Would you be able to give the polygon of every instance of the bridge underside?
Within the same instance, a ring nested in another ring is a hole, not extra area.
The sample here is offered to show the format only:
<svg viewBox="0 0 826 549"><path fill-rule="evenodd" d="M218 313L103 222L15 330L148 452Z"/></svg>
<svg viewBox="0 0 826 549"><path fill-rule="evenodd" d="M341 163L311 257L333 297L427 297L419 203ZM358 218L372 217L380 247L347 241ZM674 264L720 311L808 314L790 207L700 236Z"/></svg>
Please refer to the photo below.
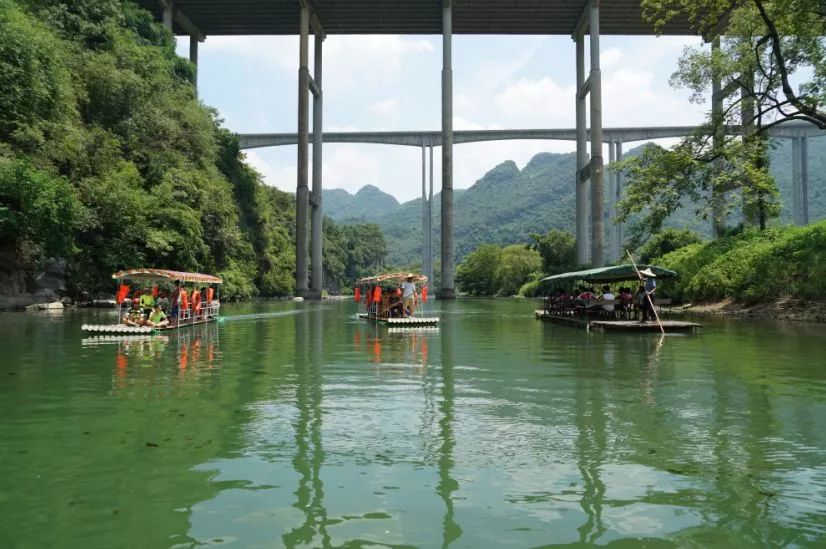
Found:
<svg viewBox="0 0 826 549"><path fill-rule="evenodd" d="M572 35L586 4L586 0L453 0L453 34L538 34ZM327 34L442 34L443 1L438 0L311 0L313 9ZM300 28L299 0L175 0L174 4L185 13L204 35L298 35ZM643 21L640 0L611 0L600 3L602 33L622 35L653 35L652 26ZM686 21L668 25L663 34L694 34ZM138 4L154 13L159 20L163 14L160 0L138 0ZM172 28L181 34L189 34L188 30L177 24Z"/></svg>
<svg viewBox="0 0 826 549"><path fill-rule="evenodd" d="M621 143L603 134L600 53L600 34L653 35L653 27L642 18L641 0L137 0L138 4L152 12L173 33L190 35L190 58L197 67L198 43L210 35L299 35L296 216L296 294L311 297L321 297L322 139L323 88L322 83L322 45L327 34L441 34L442 40L441 103L442 126L438 142L441 149L441 298L454 298L453 185L453 105L452 38L454 34L533 34L570 36L576 43L576 93L571 99L576 108L577 169L576 174L577 257L580 264L604 265L603 142L608 140L612 154L621 155ZM662 29L662 34L681 35L695 34L687 21L677 21ZM310 98L312 98L312 169L309 165L310 128ZM313 74L309 68L309 40L312 33L314 42ZM609 192L619 193L623 182L609 180ZM427 220L423 215L423 231Z"/></svg>

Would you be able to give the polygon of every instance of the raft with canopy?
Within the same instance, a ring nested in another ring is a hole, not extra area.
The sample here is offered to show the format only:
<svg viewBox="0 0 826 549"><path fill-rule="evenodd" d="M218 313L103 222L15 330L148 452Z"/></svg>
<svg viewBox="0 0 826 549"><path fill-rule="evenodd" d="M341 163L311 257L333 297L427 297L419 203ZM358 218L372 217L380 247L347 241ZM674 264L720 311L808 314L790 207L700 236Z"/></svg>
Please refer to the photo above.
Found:
<svg viewBox="0 0 826 549"><path fill-rule="evenodd" d="M425 275L405 272L396 272L375 275L359 279L354 290L354 298L356 302L363 303L364 307L358 314L359 318L369 321L381 323L396 327L433 326L437 325L440 317L423 315L424 304L427 302L429 289L427 285L428 279ZM414 309L413 314L407 314L400 292L401 285L410 278L420 292L417 296L419 303Z"/></svg>
<svg viewBox="0 0 826 549"><path fill-rule="evenodd" d="M189 326L217 321L219 317L221 277L200 273L151 268L136 268L116 272L111 277L119 283L116 296L118 324L101 325L87 324L82 325L82 330L86 332L107 333L115 335L131 335L146 334L161 331L175 330ZM136 325L137 323L126 324L122 321L132 303L130 295L137 299L142 289L151 289L152 303L158 297L161 285L171 289L179 285L180 289L177 294L177 307L172 307L172 299L169 300L169 311L165 311L168 322L162 325ZM171 315L171 309L175 309L176 316Z"/></svg>
<svg viewBox="0 0 826 549"><path fill-rule="evenodd" d="M582 300L572 296L564 299L546 298L543 309L534 310L536 318L570 326L583 327L588 330L611 331L664 331L679 332L692 331L702 326L697 323L671 320L666 320L657 324L638 322L630 318L630 311L623 319L620 299L596 299ZM674 278L678 276L676 272L659 266L642 264L624 264L569 272L548 276L540 280L544 283L554 283L563 288L567 287L578 281L596 285L606 285L628 281L638 281L641 273L658 280ZM654 299L654 306L670 306L671 299Z"/></svg>

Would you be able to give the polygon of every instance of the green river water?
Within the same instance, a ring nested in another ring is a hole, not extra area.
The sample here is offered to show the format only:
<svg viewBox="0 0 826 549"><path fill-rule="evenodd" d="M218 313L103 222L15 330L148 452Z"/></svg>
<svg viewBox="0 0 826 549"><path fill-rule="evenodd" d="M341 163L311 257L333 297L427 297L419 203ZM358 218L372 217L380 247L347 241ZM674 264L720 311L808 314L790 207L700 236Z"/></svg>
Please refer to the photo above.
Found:
<svg viewBox="0 0 826 549"><path fill-rule="evenodd" d="M225 305L221 323L152 339L115 342L85 339L80 324L113 320L112 311L68 311L58 314L0 313L0 547L185 547L226 544L235 547L413 546L418 547L530 547L571 544L623 547L826 547L826 329L821 325L704 319L705 329L697 335L665 337L633 334L596 334L533 320L533 303L522 300L468 300L427 304L443 320L438 330L394 331L357 320L353 302Z"/></svg>

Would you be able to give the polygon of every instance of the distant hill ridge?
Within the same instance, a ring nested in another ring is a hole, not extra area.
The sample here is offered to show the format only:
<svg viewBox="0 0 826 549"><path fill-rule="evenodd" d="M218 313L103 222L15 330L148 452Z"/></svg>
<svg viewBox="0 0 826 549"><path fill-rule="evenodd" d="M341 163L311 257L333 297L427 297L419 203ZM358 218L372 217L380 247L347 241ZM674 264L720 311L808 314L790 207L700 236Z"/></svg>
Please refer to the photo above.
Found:
<svg viewBox="0 0 826 549"><path fill-rule="evenodd" d="M467 190L454 190L456 254L457 261L482 243L508 244L527 242L531 233L543 233L552 228L574 231L575 191L574 187L575 153L561 154L545 152L535 155L521 171L513 160L507 160L494 167ZM390 264L405 264L420 260L421 240L421 199L415 199L401 204L392 196L369 184L353 195L339 189L323 190L324 213L339 222L374 222L380 225L387 239ZM809 140L809 199L810 221L826 218L826 138ZM781 221L791 222L791 142L783 140L776 143L770 154L771 170L777 181L784 207ZM671 224L707 233L707 223L695 220L688 210L675 217ZM440 194L435 194L433 203L434 219L434 254L439 253ZM626 154L637 154L639 147Z"/></svg>

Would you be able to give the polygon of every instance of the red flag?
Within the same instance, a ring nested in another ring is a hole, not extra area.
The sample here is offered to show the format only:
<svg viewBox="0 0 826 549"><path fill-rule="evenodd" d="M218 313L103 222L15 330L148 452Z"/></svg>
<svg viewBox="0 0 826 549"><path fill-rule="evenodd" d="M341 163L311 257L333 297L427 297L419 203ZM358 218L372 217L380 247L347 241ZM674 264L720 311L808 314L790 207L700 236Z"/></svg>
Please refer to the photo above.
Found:
<svg viewBox="0 0 826 549"><path fill-rule="evenodd" d="M129 286L127 285L120 285L118 292L116 296L116 302L119 304L124 301L124 300L128 294L129 290Z"/></svg>
<svg viewBox="0 0 826 549"><path fill-rule="evenodd" d="M354 301L359 302L361 299L361 289L360 287L356 287L354 290Z"/></svg>
<svg viewBox="0 0 826 549"><path fill-rule="evenodd" d="M153 286L152 290L152 294L154 298L157 298L159 293L159 290L158 286Z"/></svg>
<svg viewBox="0 0 826 549"><path fill-rule="evenodd" d="M425 302L427 301L428 289L426 286L422 288L422 301Z"/></svg>

